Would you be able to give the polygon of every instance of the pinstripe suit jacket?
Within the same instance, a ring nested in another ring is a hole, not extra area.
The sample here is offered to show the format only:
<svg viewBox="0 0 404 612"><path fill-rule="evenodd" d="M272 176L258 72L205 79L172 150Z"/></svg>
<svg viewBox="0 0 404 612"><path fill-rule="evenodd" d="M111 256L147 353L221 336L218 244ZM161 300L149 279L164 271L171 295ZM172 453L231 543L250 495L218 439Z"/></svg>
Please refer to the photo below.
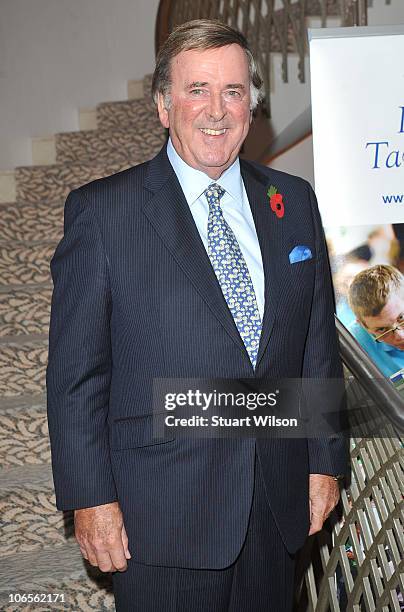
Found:
<svg viewBox="0 0 404 612"><path fill-rule="evenodd" d="M336 474L345 471L344 443L333 441L226 439L175 439L156 442L152 435L152 378L246 378L254 376L250 361L226 304L175 173L169 163L165 148L151 161L81 187L69 195L65 208L64 235L50 264L54 283L47 376L48 412L54 478L58 509L89 507L119 500L132 550L138 562L194 568L224 568L234 561L244 541L252 498L254 461L256 450L262 463L268 499L286 547L292 552L302 545L308 531L308 472ZM316 201L311 187L304 180L241 160L241 171L257 229L265 276L265 310L256 373L257 377L341 377L333 314L333 300L327 256ZM270 209L266 192L270 184L276 185L285 202L285 216L279 220ZM314 259L291 265L287 255L296 244L310 245Z"/></svg>

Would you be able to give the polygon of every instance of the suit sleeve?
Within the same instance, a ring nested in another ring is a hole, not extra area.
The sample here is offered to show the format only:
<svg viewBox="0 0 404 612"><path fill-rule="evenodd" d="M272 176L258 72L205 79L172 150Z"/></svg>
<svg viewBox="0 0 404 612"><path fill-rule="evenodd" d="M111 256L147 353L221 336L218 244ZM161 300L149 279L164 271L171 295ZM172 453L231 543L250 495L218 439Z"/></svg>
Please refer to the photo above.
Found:
<svg viewBox="0 0 404 612"><path fill-rule="evenodd" d="M54 287L52 299L47 376L47 408L57 506L61 510L75 509L108 503L116 500L116 492L110 462L107 421L112 362L110 332L111 298L109 284L108 263L103 247L101 233L91 206L79 189L69 195L65 205L64 236L57 248L51 262L51 271Z"/></svg>
<svg viewBox="0 0 404 612"><path fill-rule="evenodd" d="M332 391L328 391L326 380L332 379L337 382L333 389L339 386L343 394L343 373L339 350L334 316L335 306L331 275L324 233L318 208L316 197L312 188L308 183L309 195L316 238L316 260L315 283L309 328L306 340L303 369L303 379L321 379L317 386L314 382L313 387L319 395L320 401L316 401L316 410L321 409L322 399L329 404L332 398ZM346 438L341 434L334 437L312 438L308 439L309 465L310 473L316 473L334 475L346 474L348 462L348 447ZM337 401L336 406L341 407L341 403ZM340 385L335 379L341 380Z"/></svg>

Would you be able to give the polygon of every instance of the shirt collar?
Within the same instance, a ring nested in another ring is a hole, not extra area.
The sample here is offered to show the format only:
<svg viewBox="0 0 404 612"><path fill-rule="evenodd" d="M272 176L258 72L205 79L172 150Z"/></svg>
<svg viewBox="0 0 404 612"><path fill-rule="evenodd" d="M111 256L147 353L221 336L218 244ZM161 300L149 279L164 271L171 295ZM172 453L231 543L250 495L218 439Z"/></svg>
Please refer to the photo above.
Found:
<svg viewBox="0 0 404 612"><path fill-rule="evenodd" d="M390 353L391 356L395 356L399 355L404 357L404 352L400 349L382 341L377 343L375 341L372 335L366 329L362 327L366 333L369 338L370 342L375 343L379 349L387 353Z"/></svg>
<svg viewBox="0 0 404 612"><path fill-rule="evenodd" d="M171 138L169 138L167 146L167 154L170 162L176 174L189 206L194 204L205 190L212 182L216 182L238 203L242 206L243 202L243 184L241 175L239 157L233 163L221 176L217 181L212 180L208 175L201 171L194 169L185 162L176 151L172 143Z"/></svg>
<svg viewBox="0 0 404 612"><path fill-rule="evenodd" d="M382 350L395 356L403 356L404 358L404 351L398 348L383 342L381 342L377 344L379 344Z"/></svg>

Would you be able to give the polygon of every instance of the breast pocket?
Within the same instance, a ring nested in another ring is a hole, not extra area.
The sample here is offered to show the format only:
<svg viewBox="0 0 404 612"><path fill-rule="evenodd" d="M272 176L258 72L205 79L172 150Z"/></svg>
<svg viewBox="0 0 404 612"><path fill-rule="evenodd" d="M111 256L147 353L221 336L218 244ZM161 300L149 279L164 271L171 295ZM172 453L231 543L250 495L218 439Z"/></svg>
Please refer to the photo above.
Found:
<svg viewBox="0 0 404 612"><path fill-rule="evenodd" d="M305 269L309 269L311 267L309 266L314 266L315 260L313 257L312 258L293 262L294 263L289 263L289 265L292 271L297 270L301 268Z"/></svg>
<svg viewBox="0 0 404 612"><path fill-rule="evenodd" d="M282 269L281 281L279 287L280 298L277 313L281 314L284 325L294 329L294 333L298 330L304 333L305 325L310 313L313 296L316 261L314 258L296 262L292 264L288 261L284 265Z"/></svg>

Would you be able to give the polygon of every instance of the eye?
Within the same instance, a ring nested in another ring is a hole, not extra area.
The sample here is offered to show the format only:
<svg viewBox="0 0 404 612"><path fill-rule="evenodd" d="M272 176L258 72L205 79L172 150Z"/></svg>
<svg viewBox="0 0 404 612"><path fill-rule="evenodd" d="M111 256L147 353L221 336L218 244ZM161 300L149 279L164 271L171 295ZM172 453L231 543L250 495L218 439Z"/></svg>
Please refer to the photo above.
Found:
<svg viewBox="0 0 404 612"><path fill-rule="evenodd" d="M226 92L226 95L233 98L241 98L241 94L240 91L236 90L230 90Z"/></svg>
<svg viewBox="0 0 404 612"><path fill-rule="evenodd" d="M202 95L205 92L201 89L194 89L190 91L190 94L197 97Z"/></svg>

